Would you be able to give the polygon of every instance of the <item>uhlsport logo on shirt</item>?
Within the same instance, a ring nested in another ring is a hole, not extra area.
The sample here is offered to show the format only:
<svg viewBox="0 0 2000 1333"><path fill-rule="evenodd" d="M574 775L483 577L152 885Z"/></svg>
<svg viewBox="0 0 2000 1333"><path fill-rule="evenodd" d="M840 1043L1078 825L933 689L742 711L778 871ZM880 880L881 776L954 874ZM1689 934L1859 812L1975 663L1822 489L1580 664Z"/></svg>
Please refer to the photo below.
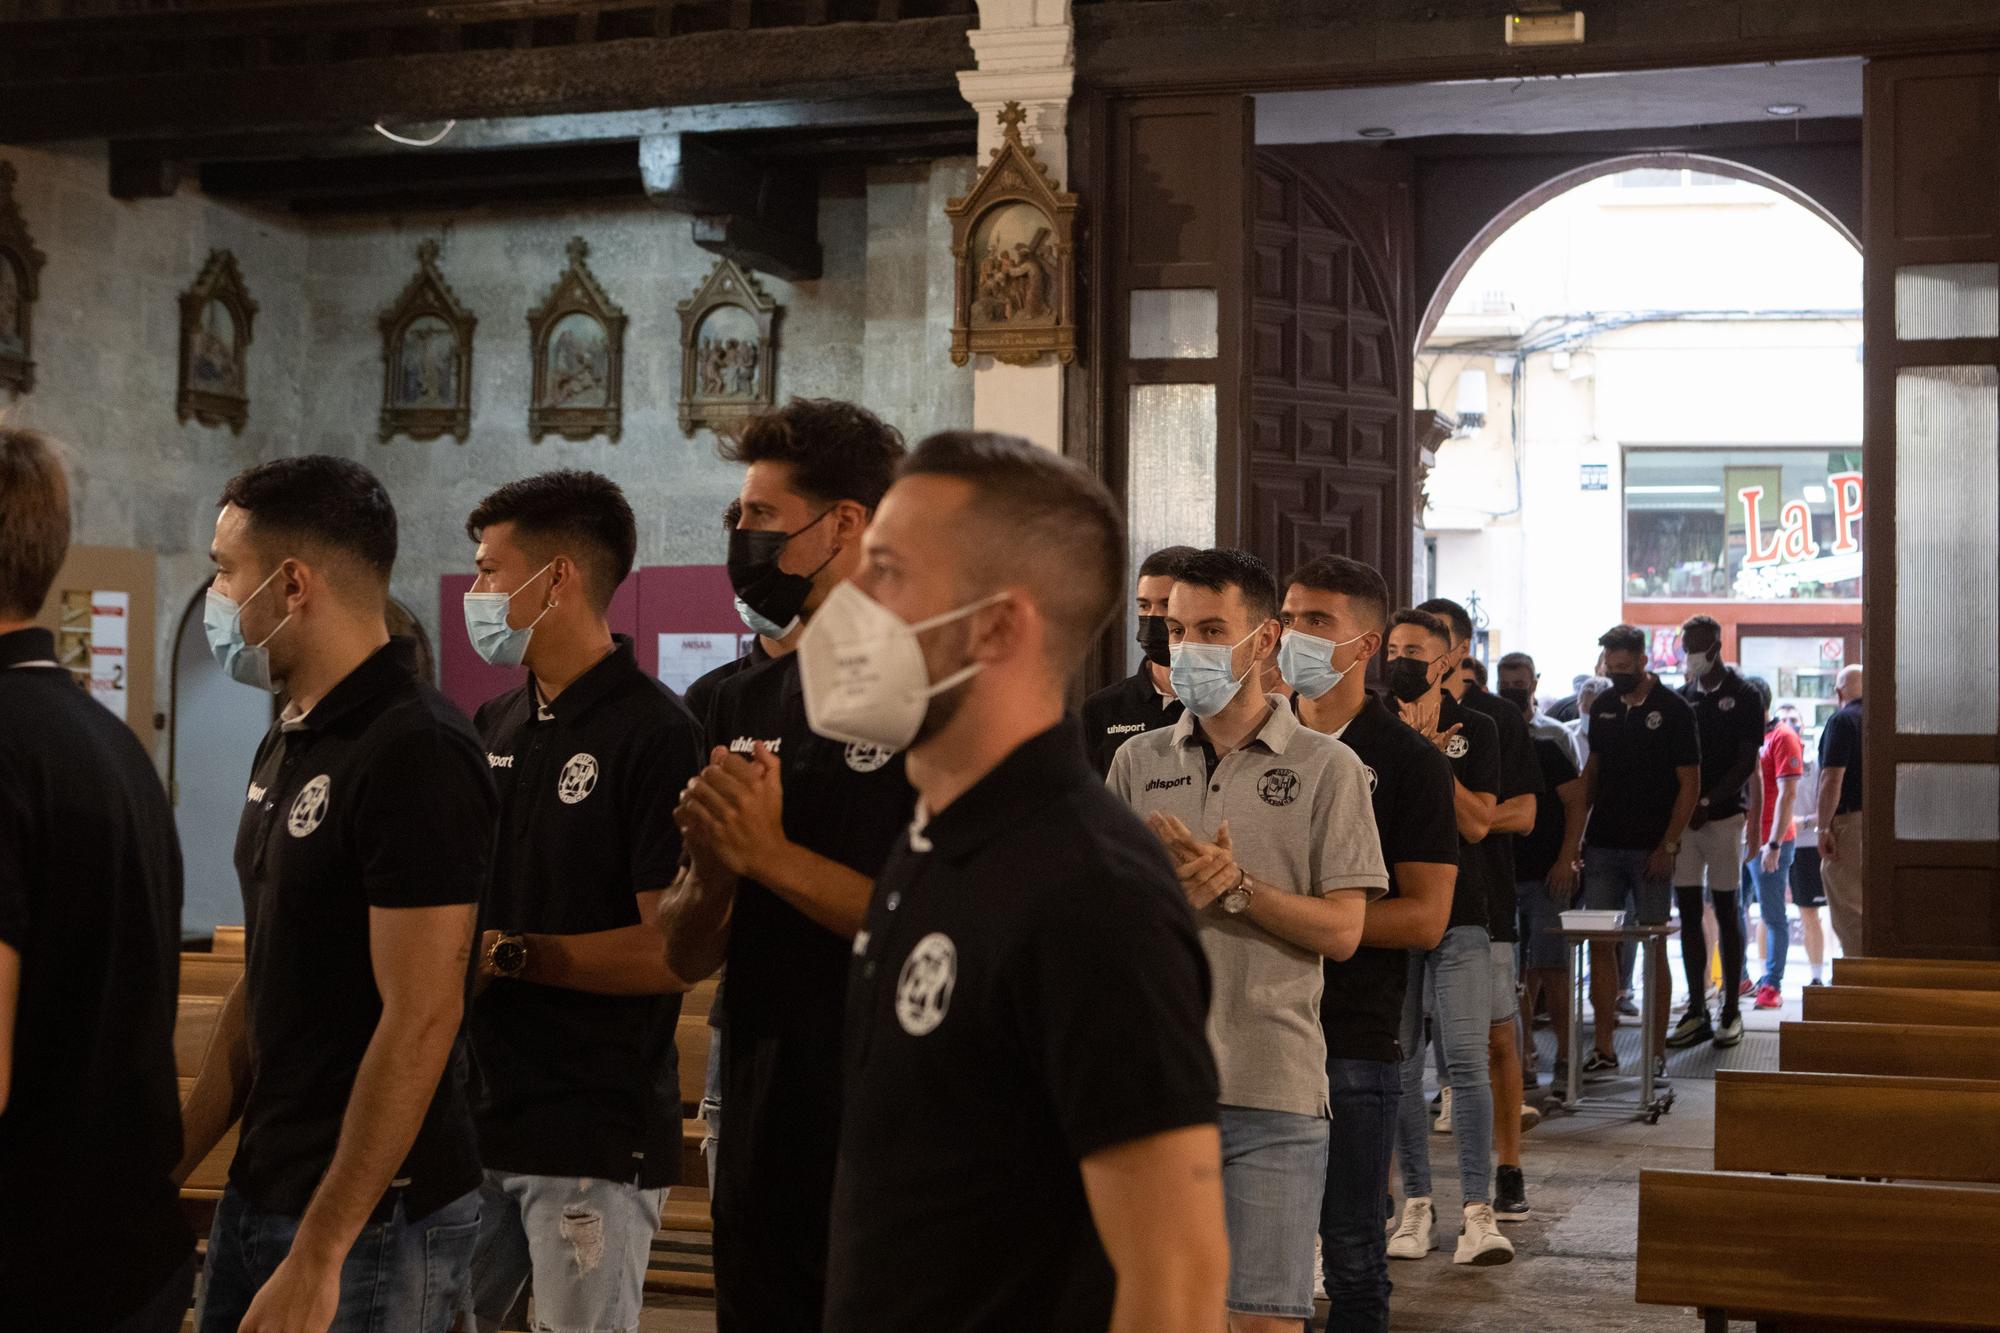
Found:
<svg viewBox="0 0 2000 1333"><path fill-rule="evenodd" d="M895 1000L895 1010L899 1023L909 1035L921 1037L935 1030L947 1015L956 977L956 947L948 936L934 932L922 938L912 950L899 974Z"/></svg>
<svg viewBox="0 0 2000 1333"><path fill-rule="evenodd" d="M896 752L893 748L856 742L847 744L845 751L845 762L850 769L858 773L869 773L882 769L894 756Z"/></svg>
<svg viewBox="0 0 2000 1333"><path fill-rule="evenodd" d="M330 777L322 773L309 780L300 790L290 810L287 821L288 833L295 838L304 838L311 834L320 826L328 812L329 802Z"/></svg>
<svg viewBox="0 0 2000 1333"><path fill-rule="evenodd" d="M578 753L571 758L564 767L558 779L557 794L562 803L574 805L581 802L589 796L595 788L599 774L598 762L589 753Z"/></svg>
<svg viewBox="0 0 2000 1333"><path fill-rule="evenodd" d="M1299 775L1291 769L1280 768L1267 771L1260 779L1258 785L1258 796L1268 805L1276 807L1288 806L1296 800L1300 785Z"/></svg>
<svg viewBox="0 0 2000 1333"><path fill-rule="evenodd" d="M1461 734L1454 734L1448 739L1445 751L1448 757L1455 759L1463 757L1469 751L1469 741Z"/></svg>
<svg viewBox="0 0 2000 1333"><path fill-rule="evenodd" d="M1157 778L1149 780L1144 786L1143 790L1149 792L1159 790L1167 790L1194 784L1192 775L1184 775L1173 779Z"/></svg>

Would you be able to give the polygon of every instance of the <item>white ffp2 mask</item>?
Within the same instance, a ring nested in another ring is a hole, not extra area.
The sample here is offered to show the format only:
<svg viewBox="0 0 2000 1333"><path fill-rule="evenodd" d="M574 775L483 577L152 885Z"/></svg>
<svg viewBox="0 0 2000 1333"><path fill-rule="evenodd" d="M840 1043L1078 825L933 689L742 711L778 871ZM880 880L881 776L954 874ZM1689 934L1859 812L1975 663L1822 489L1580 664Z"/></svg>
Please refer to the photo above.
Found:
<svg viewBox="0 0 2000 1333"><path fill-rule="evenodd" d="M950 623L1007 598L1002 592L923 621L909 624L850 582L836 586L809 621L797 647L807 720L814 732L829 739L902 750L918 735L931 698L975 676L985 664L973 662L934 683L930 681L918 636L923 632Z"/></svg>

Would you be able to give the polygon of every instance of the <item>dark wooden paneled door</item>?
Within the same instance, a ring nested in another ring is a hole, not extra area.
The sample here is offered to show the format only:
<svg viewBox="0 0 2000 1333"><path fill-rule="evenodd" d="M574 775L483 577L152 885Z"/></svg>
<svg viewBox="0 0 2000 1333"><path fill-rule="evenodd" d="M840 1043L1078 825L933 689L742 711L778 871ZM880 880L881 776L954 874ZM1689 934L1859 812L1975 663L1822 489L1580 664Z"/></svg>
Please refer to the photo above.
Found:
<svg viewBox="0 0 2000 1333"><path fill-rule="evenodd" d="M1884 956L2000 957L2000 51L1871 61L1867 73L1864 129L1866 400L1865 467L1870 487L1866 523L1865 952Z"/></svg>
<svg viewBox="0 0 2000 1333"><path fill-rule="evenodd" d="M1315 147L1258 150L1255 161L1249 324L1245 349L1250 377L1249 436L1244 479L1247 547L1270 563L1278 576L1321 554L1343 554L1377 567L1400 602L1410 599L1416 518L1410 346L1414 335L1413 224L1407 158L1379 150Z"/></svg>

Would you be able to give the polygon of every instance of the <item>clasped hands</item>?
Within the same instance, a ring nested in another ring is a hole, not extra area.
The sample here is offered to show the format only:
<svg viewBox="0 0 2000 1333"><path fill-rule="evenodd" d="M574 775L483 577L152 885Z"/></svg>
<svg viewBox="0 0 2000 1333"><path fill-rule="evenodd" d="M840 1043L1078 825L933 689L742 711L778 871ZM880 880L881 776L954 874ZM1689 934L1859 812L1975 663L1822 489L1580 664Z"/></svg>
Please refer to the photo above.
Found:
<svg viewBox="0 0 2000 1333"><path fill-rule="evenodd" d="M1157 811L1146 816L1147 825L1161 840L1174 860L1180 884L1192 909L1198 913L1241 884L1245 874L1235 860L1226 819L1219 826L1213 842L1202 841L1177 817Z"/></svg>
<svg viewBox="0 0 2000 1333"><path fill-rule="evenodd" d="M701 879L712 882L718 871L753 879L768 879L758 872L767 859L786 845L779 760L759 741L748 758L718 746L711 751L709 764L684 787L674 817Z"/></svg>

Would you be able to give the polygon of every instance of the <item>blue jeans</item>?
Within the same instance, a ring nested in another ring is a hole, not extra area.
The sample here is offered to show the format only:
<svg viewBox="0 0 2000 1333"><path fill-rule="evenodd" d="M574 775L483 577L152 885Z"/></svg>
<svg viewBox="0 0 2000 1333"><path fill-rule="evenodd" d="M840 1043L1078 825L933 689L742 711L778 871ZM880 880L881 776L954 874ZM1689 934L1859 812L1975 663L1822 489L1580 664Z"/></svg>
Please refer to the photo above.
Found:
<svg viewBox="0 0 2000 1333"><path fill-rule="evenodd" d="M601 1179L511 1174L488 1170L481 1194L480 1229L473 1267L472 1298L478 1333L497 1331L533 1277L534 1329L573 1333L636 1333L639 1323L645 1271L666 1190Z"/></svg>
<svg viewBox="0 0 2000 1333"><path fill-rule="evenodd" d="M421 1219L409 1220L400 1201L386 1221L367 1224L351 1247L341 1269L339 1305L327 1333L445 1333L466 1300L472 1256L479 1229L480 1194L473 1190ZM211 1230L205 1278L194 1321L198 1333L235 1333L256 1295L291 1250L300 1219L253 1209L232 1186L224 1191Z"/></svg>
<svg viewBox="0 0 2000 1333"><path fill-rule="evenodd" d="M1326 1178L1329 1145L1326 1119L1287 1112L1223 1105L1219 1111L1226 1226L1231 1260L1225 1306L1234 1313L1305 1320L1313 1314L1313 1241Z"/></svg>
<svg viewBox="0 0 2000 1333"><path fill-rule="evenodd" d="M1323 1270L1330 1309L1325 1333L1387 1333L1391 1282L1387 1270L1384 1217L1401 1090L1401 1070L1396 1062L1332 1058L1328 1060L1330 1119L1326 1185L1320 1213Z"/></svg>
<svg viewBox="0 0 2000 1333"><path fill-rule="evenodd" d="M1485 926L1468 925L1449 928L1435 950L1413 952L1403 1020L1401 1086L1397 1139L1405 1198L1429 1197L1432 1192L1429 1153L1430 1134L1423 1085L1425 1055L1424 1016L1428 1007L1444 1058L1452 1100L1452 1127L1459 1158L1463 1204L1489 1203L1492 1145L1492 1104L1488 1049L1492 987L1490 941Z"/></svg>
<svg viewBox="0 0 2000 1333"><path fill-rule="evenodd" d="M1760 912L1767 929L1768 966L1763 982L1781 990L1787 962L1790 928L1786 910L1786 893L1796 849L1795 841L1788 840L1780 844L1778 868L1771 872L1764 871L1762 851L1751 863L1751 873L1755 883Z"/></svg>
<svg viewBox="0 0 2000 1333"><path fill-rule="evenodd" d="M722 1090L721 1071L723 1043L720 1029L711 1027L710 1044L705 1074L704 1091L699 1107L699 1117L705 1127L701 1150L706 1165L709 1191L712 1199L716 1188L722 1116Z"/></svg>

